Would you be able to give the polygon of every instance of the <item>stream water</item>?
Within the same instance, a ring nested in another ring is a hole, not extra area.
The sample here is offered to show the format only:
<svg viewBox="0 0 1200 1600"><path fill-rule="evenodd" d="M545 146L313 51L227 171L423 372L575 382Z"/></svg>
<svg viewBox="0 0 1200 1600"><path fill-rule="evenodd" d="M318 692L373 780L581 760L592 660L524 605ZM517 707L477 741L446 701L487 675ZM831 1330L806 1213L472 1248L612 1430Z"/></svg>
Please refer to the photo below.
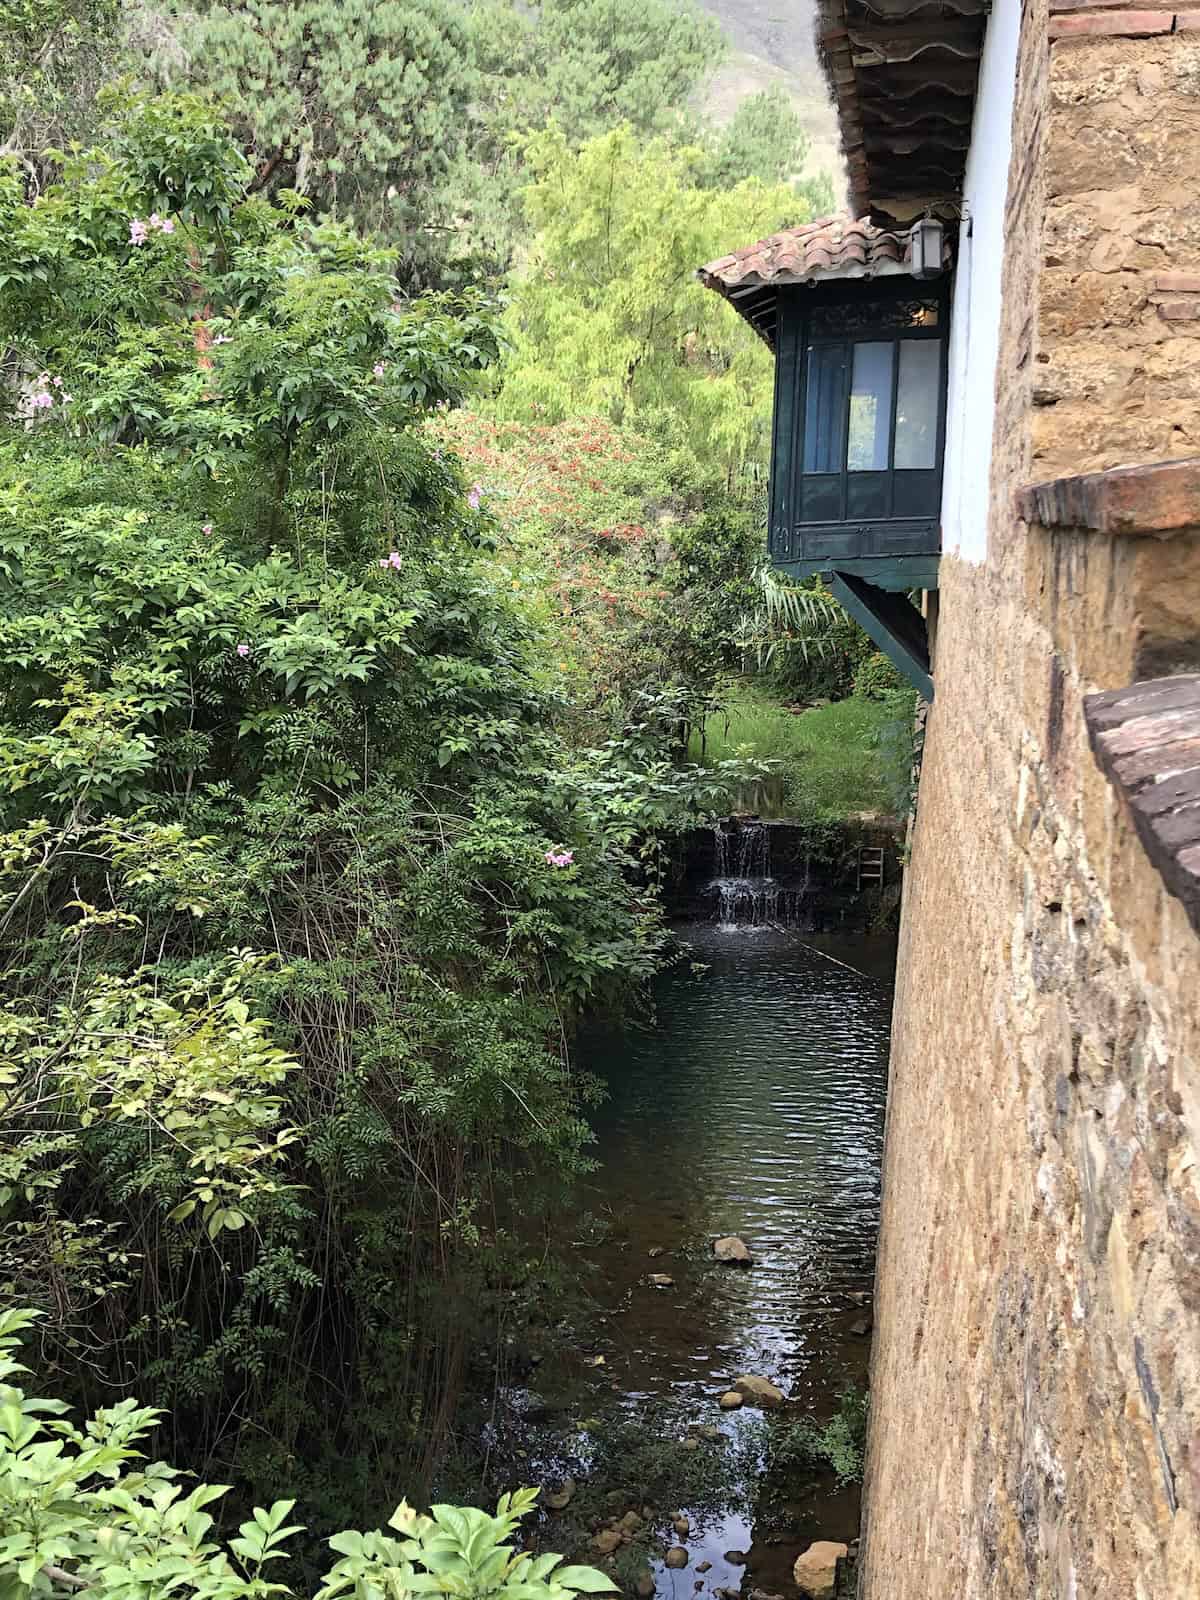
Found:
<svg viewBox="0 0 1200 1600"><path fill-rule="evenodd" d="M581 1185L580 1203L608 1225L591 1249L603 1319L604 1388L610 1405L637 1411L668 1398L700 1424L718 1424L726 1433L748 1425L749 1410L722 1413L717 1398L740 1373L767 1377L789 1397L788 1415L827 1420L847 1384L865 1385L870 1340L863 1322L873 1282L894 951L891 940L802 938L777 928L726 925L682 929L691 958L658 981L654 1018L636 1026L591 1029L580 1042L577 1060L605 1081L609 1097L594 1115L599 1166ZM659 1594L681 1600L698 1586L696 1563L711 1561L702 1588L795 1594L789 1574L795 1553L816 1538L852 1539L858 1527L858 1491L834 1492L828 1484L800 1494L789 1508L786 1537L757 1517L727 1516L686 1539L690 1561L687 1570L654 1569ZM731 1232L747 1240L756 1260L748 1270L713 1264L710 1241ZM727 1550L750 1552L745 1564L724 1561ZM660 1287L649 1280L655 1272L674 1280Z"/></svg>

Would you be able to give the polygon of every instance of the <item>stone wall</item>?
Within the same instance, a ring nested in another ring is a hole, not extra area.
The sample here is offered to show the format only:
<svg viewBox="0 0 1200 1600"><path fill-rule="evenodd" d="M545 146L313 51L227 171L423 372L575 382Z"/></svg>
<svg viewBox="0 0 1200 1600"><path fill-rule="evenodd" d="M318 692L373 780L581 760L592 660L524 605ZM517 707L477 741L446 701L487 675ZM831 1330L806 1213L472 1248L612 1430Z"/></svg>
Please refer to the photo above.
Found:
<svg viewBox="0 0 1200 1600"><path fill-rule="evenodd" d="M1045 1600L1173 1600L1200 1595L1200 938L1139 845L1122 800L1099 771L1088 744L1082 697L1200 660L1200 473L1195 526L1167 529L1132 515L1108 532L1020 522L1013 492L1032 477L1199 451L1200 330L1163 313L1155 285L1200 263L1200 33L1120 38L1068 29L1050 50L1047 6L1027 4L1018 79L987 564L943 560L932 707L905 898L892 1056L861 1583L863 1600ZM1132 118L1130 107L1163 94L1159 112ZM1178 165L1169 181L1159 154L1169 146ZM1081 178L1057 144L1069 135ZM1177 143L1190 116L1190 148Z"/></svg>
<svg viewBox="0 0 1200 1600"><path fill-rule="evenodd" d="M1196 149L1200 128L1200 11L1178 13L1056 0L1050 24L1045 176L1047 199L1033 445L1037 477L1200 453L1200 203Z"/></svg>

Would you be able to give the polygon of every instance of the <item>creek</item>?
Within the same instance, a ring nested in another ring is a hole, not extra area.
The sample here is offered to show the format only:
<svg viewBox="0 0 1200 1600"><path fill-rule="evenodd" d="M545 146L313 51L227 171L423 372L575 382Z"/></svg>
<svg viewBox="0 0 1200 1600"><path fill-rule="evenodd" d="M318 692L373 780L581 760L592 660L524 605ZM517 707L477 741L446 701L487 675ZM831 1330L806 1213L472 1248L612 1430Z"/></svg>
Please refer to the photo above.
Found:
<svg viewBox="0 0 1200 1600"><path fill-rule="evenodd" d="M717 1398L740 1373L767 1377L786 1393L788 1406L767 1418L773 1428L799 1417L827 1422L847 1384L865 1388L870 1339L867 1325L876 1243L894 951L891 938L811 938L768 925L725 922L681 927L686 957L658 980L653 1017L634 1025L590 1027L579 1041L575 1060L603 1081L608 1097L593 1114L598 1167L579 1184L578 1205L599 1224L581 1244L594 1270L596 1368L587 1405L592 1414L646 1414L665 1402L693 1425L718 1425L727 1436L761 1423L761 1412L721 1412ZM652 1563L658 1595L682 1600L700 1586L695 1566L708 1560L702 1590L795 1595L790 1568L796 1554L814 1539L852 1540L858 1531L858 1488L836 1489L829 1474L790 1487L784 1506L757 1506L693 1525L684 1571ZM710 1241L726 1233L744 1237L756 1258L749 1269L715 1264ZM729 1550L749 1553L746 1563L725 1561Z"/></svg>

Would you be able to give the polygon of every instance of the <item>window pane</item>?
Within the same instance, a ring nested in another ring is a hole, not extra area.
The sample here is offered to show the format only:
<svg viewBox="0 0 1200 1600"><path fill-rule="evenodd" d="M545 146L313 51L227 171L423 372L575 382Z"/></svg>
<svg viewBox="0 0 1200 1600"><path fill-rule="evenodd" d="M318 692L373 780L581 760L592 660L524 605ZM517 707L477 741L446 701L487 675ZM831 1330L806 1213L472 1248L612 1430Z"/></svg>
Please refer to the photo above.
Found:
<svg viewBox="0 0 1200 1600"><path fill-rule="evenodd" d="M940 343L936 340L910 340L900 342L900 356L894 464L897 469L930 469L935 466L940 372Z"/></svg>
<svg viewBox="0 0 1200 1600"><path fill-rule="evenodd" d="M885 470L888 466L888 448L890 425L893 347L890 342L855 344L850 402L847 465L851 472Z"/></svg>
<svg viewBox="0 0 1200 1600"><path fill-rule="evenodd" d="M845 351L843 345L809 346L806 355L807 376L803 450L803 472L808 473L840 472L842 467L842 431L844 404L844 373Z"/></svg>

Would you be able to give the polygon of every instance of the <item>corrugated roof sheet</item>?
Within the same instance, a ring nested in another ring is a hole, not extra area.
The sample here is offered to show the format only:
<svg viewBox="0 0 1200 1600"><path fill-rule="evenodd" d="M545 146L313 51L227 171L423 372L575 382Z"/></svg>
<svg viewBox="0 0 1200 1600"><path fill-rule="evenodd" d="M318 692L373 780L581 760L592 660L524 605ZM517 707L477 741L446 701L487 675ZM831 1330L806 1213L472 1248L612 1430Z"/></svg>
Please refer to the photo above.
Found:
<svg viewBox="0 0 1200 1600"><path fill-rule="evenodd" d="M911 238L908 229L896 231L877 228L865 220L842 215L804 224L770 236L699 268L697 275L704 284L729 300L769 344L773 344L776 296L779 286L900 274L911 272Z"/></svg>

